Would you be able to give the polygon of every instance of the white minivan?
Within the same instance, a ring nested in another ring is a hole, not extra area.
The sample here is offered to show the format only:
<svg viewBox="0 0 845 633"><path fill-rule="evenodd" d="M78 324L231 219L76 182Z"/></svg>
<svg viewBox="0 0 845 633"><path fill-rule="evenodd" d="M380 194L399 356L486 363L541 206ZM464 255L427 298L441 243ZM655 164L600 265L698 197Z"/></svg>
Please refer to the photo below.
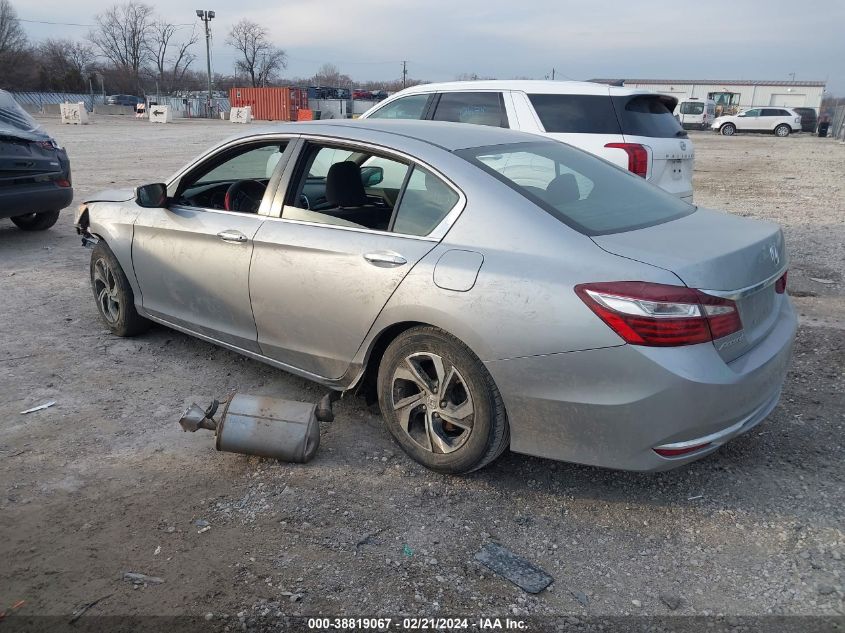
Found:
<svg viewBox="0 0 845 633"><path fill-rule="evenodd" d="M678 104L675 110L675 114L684 129L692 129L705 130L709 128L716 116L716 106L715 101L708 99L703 100L694 97L681 100Z"/></svg>
<svg viewBox="0 0 845 633"><path fill-rule="evenodd" d="M512 128L553 138L585 150L629 170L688 202L692 202L693 145L673 113L678 100L668 95L589 82L525 80L489 80L418 85L399 91L363 114L361 118L441 120Z"/></svg>

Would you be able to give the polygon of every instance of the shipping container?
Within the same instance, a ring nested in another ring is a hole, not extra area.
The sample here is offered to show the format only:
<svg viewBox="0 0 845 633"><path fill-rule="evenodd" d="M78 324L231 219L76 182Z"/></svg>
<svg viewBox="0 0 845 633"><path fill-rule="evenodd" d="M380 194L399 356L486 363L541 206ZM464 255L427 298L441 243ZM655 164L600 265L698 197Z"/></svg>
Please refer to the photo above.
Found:
<svg viewBox="0 0 845 633"><path fill-rule="evenodd" d="M242 107L251 106L253 119L268 121L297 121L299 109L307 109L308 105L307 91L295 88L266 87L260 88L242 87L230 88L230 102L232 107Z"/></svg>

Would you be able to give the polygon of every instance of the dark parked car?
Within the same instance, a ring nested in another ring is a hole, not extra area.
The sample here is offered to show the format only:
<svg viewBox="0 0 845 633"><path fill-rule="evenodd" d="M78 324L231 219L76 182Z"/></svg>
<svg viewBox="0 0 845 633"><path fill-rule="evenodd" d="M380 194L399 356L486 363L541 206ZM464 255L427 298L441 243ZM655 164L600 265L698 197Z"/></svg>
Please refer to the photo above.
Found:
<svg viewBox="0 0 845 633"><path fill-rule="evenodd" d="M801 107L797 107L792 109L802 117L801 126L801 132L815 132L817 125L817 114L815 108Z"/></svg>
<svg viewBox="0 0 845 633"><path fill-rule="evenodd" d="M144 99L140 97L129 95L117 94L119 95L111 95L106 97L106 105L118 105L135 107L138 103L144 103Z"/></svg>
<svg viewBox="0 0 845 633"><path fill-rule="evenodd" d="M44 230L56 224L60 211L71 203L73 195L70 164L66 151L57 144L7 92L0 90L0 218L9 218L20 228L26 230Z"/></svg>

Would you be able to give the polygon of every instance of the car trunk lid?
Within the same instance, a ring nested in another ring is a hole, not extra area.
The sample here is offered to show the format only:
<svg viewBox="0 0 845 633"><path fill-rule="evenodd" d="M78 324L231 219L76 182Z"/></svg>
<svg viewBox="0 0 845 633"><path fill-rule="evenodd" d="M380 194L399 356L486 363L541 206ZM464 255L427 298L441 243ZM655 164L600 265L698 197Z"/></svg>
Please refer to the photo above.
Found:
<svg viewBox="0 0 845 633"><path fill-rule="evenodd" d="M48 180L61 177L63 170L55 149L50 141L37 141L15 137L10 135L0 135L0 186L33 180Z"/></svg>
<svg viewBox="0 0 845 633"><path fill-rule="evenodd" d="M695 213L669 222L638 230L592 237L601 248L611 253L672 271L686 286L735 301L743 324L742 332L713 341L725 361L733 360L752 348L773 328L783 295L776 292L774 284L787 268L787 261L782 232L776 224L752 220L708 209L698 209Z"/></svg>

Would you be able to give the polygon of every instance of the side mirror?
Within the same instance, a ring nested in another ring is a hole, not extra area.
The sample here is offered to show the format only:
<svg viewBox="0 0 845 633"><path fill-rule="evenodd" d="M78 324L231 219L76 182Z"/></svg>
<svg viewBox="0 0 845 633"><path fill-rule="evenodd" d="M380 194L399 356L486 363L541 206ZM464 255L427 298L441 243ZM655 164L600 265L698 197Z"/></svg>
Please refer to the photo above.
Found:
<svg viewBox="0 0 845 633"><path fill-rule="evenodd" d="M361 175L362 183L365 188L375 186L381 183L384 177L384 171L382 167L374 166L369 166L361 168Z"/></svg>
<svg viewBox="0 0 845 633"><path fill-rule="evenodd" d="M154 183L136 187L135 192L135 200L138 205L145 208L160 208L166 206L167 198L167 186L162 183Z"/></svg>

